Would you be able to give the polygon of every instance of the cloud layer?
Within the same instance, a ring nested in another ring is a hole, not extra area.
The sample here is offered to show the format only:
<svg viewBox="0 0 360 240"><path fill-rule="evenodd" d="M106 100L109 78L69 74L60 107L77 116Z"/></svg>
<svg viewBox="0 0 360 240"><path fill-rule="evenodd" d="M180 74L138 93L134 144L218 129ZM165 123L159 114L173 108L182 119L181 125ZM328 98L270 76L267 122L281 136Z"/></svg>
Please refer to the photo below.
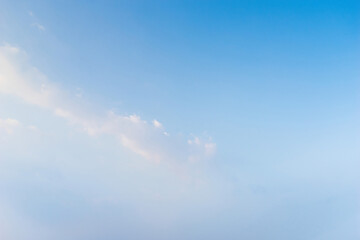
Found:
<svg viewBox="0 0 360 240"><path fill-rule="evenodd" d="M213 156L217 146L209 139L201 139L196 136L189 140L183 139L178 136L170 136L165 130L162 124L154 119L150 124L136 115L119 115L108 110L104 116L100 116L92 112L86 111L78 103L74 97L61 90L61 88L50 82L44 74L30 64L26 53L16 47L6 44L0 47L0 93L15 96L22 99L26 103L49 110L57 116L67 120L69 124L81 129L91 136L106 135L110 135L117 139L123 146L146 159L154 162L169 161L195 161ZM6 126L7 131L11 131L10 125L15 123L11 120L7 120L1 124Z"/></svg>

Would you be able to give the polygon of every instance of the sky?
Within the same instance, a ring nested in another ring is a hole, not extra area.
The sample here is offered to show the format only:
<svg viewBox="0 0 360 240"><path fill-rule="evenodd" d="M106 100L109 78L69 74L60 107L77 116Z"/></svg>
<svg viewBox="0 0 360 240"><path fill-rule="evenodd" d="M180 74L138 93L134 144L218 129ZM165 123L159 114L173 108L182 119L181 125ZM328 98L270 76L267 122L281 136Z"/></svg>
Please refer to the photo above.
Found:
<svg viewBox="0 0 360 240"><path fill-rule="evenodd" d="M0 0L0 238L8 240L113 240L117 239L176 240L209 239L276 240L358 240L360 236L360 3L354 0L259 0L245 1L218 0L90 1Z"/></svg>

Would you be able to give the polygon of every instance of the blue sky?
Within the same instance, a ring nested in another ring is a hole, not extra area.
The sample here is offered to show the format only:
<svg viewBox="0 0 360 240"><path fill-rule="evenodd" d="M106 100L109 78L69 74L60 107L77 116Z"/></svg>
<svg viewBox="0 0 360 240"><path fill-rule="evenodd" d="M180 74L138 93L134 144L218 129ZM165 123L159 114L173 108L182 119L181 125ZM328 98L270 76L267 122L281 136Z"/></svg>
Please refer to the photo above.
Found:
<svg viewBox="0 0 360 240"><path fill-rule="evenodd" d="M280 1L273 0L241 1L15 1L0 0L0 238L17 240L28 239L214 239L306 239L313 240L358 239L360 219L359 193L360 141L360 3L356 1Z"/></svg>

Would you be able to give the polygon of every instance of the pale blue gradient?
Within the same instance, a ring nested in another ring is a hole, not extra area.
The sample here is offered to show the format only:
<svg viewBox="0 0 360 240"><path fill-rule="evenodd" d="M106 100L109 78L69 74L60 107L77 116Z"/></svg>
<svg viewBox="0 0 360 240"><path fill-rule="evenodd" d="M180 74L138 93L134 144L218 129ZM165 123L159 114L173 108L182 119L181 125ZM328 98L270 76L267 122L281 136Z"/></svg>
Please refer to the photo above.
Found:
<svg viewBox="0 0 360 240"><path fill-rule="evenodd" d="M23 126L0 143L0 216L0 232L14 240L37 239L87 239L159 239L330 240L355 240L360 238L360 187L360 1L264 0L244 1L27 1L0 0L0 41L25 50L29 62L71 96L82 95L75 102L99 116L109 109L120 115L135 114L149 122L156 118L171 135L186 139L194 135L209 137L217 145L216 155L193 164L154 164L127 150L109 136L90 137L48 111L26 103L13 96L0 95L0 119L12 118L20 120ZM178 145L165 146L175 155L181 155ZM36 126L41 134L25 129L31 125ZM22 235L15 230L22 228L29 234Z"/></svg>

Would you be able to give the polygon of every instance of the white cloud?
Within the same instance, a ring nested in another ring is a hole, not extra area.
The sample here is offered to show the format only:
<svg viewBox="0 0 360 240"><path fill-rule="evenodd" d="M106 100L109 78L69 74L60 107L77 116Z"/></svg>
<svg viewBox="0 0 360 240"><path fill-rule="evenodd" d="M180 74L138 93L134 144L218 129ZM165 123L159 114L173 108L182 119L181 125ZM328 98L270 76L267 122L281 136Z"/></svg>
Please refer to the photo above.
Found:
<svg viewBox="0 0 360 240"><path fill-rule="evenodd" d="M212 142L211 143L211 139L207 139L207 141L202 140L198 137L195 136L193 139L189 139L187 142L190 148L192 149L193 153L193 154L189 156L189 160L193 162L196 161L197 161L205 157L210 157L214 155L216 151L216 144Z"/></svg>
<svg viewBox="0 0 360 240"><path fill-rule="evenodd" d="M162 128L162 124L158 121L154 119L153 121L153 125L157 128Z"/></svg>
<svg viewBox="0 0 360 240"><path fill-rule="evenodd" d="M55 115L67 120L70 124L81 129L91 136L104 135L109 135L114 137L125 147L131 151L153 162L160 162L166 160L178 160L182 161L206 158L214 154L216 146L210 139L206 140L201 140L197 136L188 144L180 138L170 136L163 128L161 123L154 119L151 125L143 120L137 115L120 115L110 112L104 116L100 116L91 112L86 112L83 107L77 105L77 100L67 95L52 83L47 80L46 76L34 67L29 64L25 53L18 48L8 45L0 46L0 93L16 96L22 99L26 103L47 109L55 114Z"/></svg>
<svg viewBox="0 0 360 240"><path fill-rule="evenodd" d="M31 24L31 26L36 28L41 31L45 31L46 30L44 26L41 24L37 22L35 22ZM32 11L28 11L28 14L31 18L36 19L35 16L35 15Z"/></svg>
<svg viewBox="0 0 360 240"><path fill-rule="evenodd" d="M83 96L83 90L80 88L76 88L76 91L75 96L78 98L82 98Z"/></svg>
<svg viewBox="0 0 360 240"><path fill-rule="evenodd" d="M44 26L38 23L34 23L31 25L41 31L45 31L46 30Z"/></svg>
<svg viewBox="0 0 360 240"><path fill-rule="evenodd" d="M46 77L35 68L28 65L26 60L27 58L26 54L15 47L9 45L0 46L0 93L14 95L23 99L25 102L39 106L49 108L53 105L53 99L56 94L55 89L47 83Z"/></svg>
<svg viewBox="0 0 360 240"><path fill-rule="evenodd" d="M14 130L20 126L21 124L18 120L10 118L5 119L1 119L0 117L0 133L3 132L7 133L8 134L12 134Z"/></svg>
<svg viewBox="0 0 360 240"><path fill-rule="evenodd" d="M36 131L39 129L37 127L33 125L30 125L26 128L32 131Z"/></svg>

